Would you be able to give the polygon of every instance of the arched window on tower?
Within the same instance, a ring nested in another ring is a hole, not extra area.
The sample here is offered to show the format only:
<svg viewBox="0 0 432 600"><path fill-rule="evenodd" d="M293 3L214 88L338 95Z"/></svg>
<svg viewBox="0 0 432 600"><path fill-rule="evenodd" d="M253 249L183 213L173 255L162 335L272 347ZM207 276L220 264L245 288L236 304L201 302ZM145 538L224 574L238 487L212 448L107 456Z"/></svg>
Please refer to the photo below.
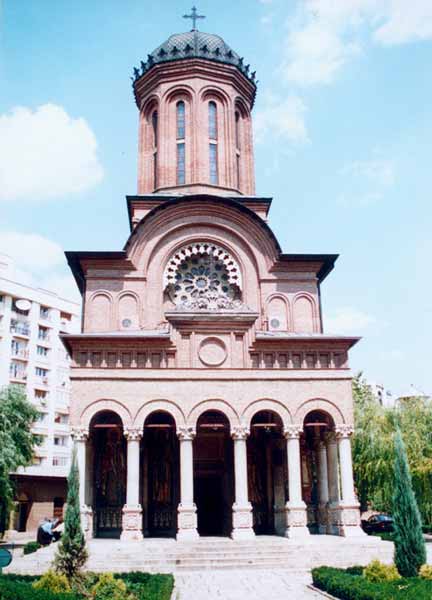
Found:
<svg viewBox="0 0 432 600"><path fill-rule="evenodd" d="M154 188L157 188L158 185L157 170L158 165L157 160L158 138L158 114L157 110L154 110L151 117L153 138L153 178Z"/></svg>
<svg viewBox="0 0 432 600"><path fill-rule="evenodd" d="M208 106L209 114L208 112L209 124L209 161L210 183L214 185L218 185L218 168L217 131L218 127L217 118L217 107L215 101L210 101Z"/></svg>
<svg viewBox="0 0 432 600"><path fill-rule="evenodd" d="M185 184L185 110L185 104L183 100L176 103L176 128L177 150L177 173L176 177L178 186Z"/></svg>
<svg viewBox="0 0 432 600"><path fill-rule="evenodd" d="M240 163L241 157L241 146L240 123L241 118L240 113L237 109L235 112L235 142L236 146L235 150L236 156L236 187L240 189L241 177L241 167Z"/></svg>
<svg viewBox="0 0 432 600"><path fill-rule="evenodd" d="M177 139L177 185L184 185L186 182L186 146L185 142L186 134L186 118L185 103L181 99L176 105L176 127L177 131L176 135Z"/></svg>

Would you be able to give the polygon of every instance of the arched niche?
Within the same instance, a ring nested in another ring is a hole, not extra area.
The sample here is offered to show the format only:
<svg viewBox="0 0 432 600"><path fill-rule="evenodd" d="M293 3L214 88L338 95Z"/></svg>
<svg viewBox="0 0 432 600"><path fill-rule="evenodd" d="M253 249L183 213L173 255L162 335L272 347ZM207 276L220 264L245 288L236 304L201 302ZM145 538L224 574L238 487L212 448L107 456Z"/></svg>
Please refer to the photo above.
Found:
<svg viewBox="0 0 432 600"><path fill-rule="evenodd" d="M272 296L269 300L267 306L268 329L272 331L288 331L289 329L288 307L286 299L281 296Z"/></svg>
<svg viewBox="0 0 432 600"><path fill-rule="evenodd" d="M129 329L134 330L139 329L139 319L138 300L135 294L125 292L118 298L118 322L120 329Z"/></svg>
<svg viewBox="0 0 432 600"><path fill-rule="evenodd" d="M294 331L297 333L310 333L314 332L314 316L315 311L314 302L312 298L305 294L303 294L296 297L294 301L293 313L294 315Z"/></svg>
<svg viewBox="0 0 432 600"><path fill-rule="evenodd" d="M111 323L112 303L112 298L107 292L97 292L90 298L89 302L87 320L87 330L97 332L110 331L112 327Z"/></svg>

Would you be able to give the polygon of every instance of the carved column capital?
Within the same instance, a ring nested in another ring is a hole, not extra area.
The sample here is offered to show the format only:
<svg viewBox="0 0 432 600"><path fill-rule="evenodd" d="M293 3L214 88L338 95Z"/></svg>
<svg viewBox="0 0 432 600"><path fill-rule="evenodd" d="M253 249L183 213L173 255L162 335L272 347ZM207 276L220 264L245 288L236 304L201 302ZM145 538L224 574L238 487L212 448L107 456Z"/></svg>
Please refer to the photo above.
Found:
<svg viewBox="0 0 432 600"><path fill-rule="evenodd" d="M181 427L177 429L177 435L180 441L184 441L187 440L191 441L195 438L196 434L196 431L194 427Z"/></svg>
<svg viewBox="0 0 432 600"><path fill-rule="evenodd" d="M241 425L243 426L239 426L233 427L233 428L231 432L231 436L233 440L246 440L247 438L250 434L250 430L248 426Z"/></svg>
<svg viewBox="0 0 432 600"><path fill-rule="evenodd" d="M124 435L128 442L129 441L139 441L142 439L143 433L141 429L128 428L124 428Z"/></svg>
<svg viewBox="0 0 432 600"><path fill-rule="evenodd" d="M337 438L348 438L354 433L354 429L353 427L349 425L343 424L344 425L339 425L335 427L335 431Z"/></svg>
<svg viewBox="0 0 432 600"><path fill-rule="evenodd" d="M324 434L325 442L326 440L327 445L334 444L336 443L336 433L333 431L331 431Z"/></svg>
<svg viewBox="0 0 432 600"><path fill-rule="evenodd" d="M284 428L284 437L287 439L299 439L302 432L303 432L303 428L302 426L297 424L292 424L294 425L289 425Z"/></svg>
<svg viewBox="0 0 432 600"><path fill-rule="evenodd" d="M76 442L83 442L87 441L89 436L89 432L88 428L80 426L76 427L72 427L71 430L71 435L75 443Z"/></svg>

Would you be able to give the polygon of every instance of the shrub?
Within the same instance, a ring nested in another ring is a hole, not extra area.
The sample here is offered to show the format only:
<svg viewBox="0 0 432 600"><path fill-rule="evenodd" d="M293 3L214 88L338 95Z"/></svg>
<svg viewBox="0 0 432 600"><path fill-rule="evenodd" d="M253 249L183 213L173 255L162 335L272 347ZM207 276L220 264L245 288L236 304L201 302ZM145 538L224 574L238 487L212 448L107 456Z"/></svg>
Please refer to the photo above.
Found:
<svg viewBox="0 0 432 600"><path fill-rule="evenodd" d="M38 542L34 541L33 541L26 543L23 548L23 554L26 555L36 552L37 550L41 548L41 546Z"/></svg>
<svg viewBox="0 0 432 600"><path fill-rule="evenodd" d="M92 597L96 600L135 600L135 596L129 593L125 582L119 578L115 579L112 573L105 573L101 574L97 583L92 587Z"/></svg>
<svg viewBox="0 0 432 600"><path fill-rule="evenodd" d="M57 593L70 592L71 590L67 577L64 575L56 573L52 570L48 570L39 580L33 582L32 587L37 590L44 590L50 592Z"/></svg>
<svg viewBox="0 0 432 600"><path fill-rule="evenodd" d="M20 581L13 581L3 576L0 579L0 599L3 600L78 600L78 598L72 594L68 593L54 593L44 590L39 590L35 589L28 583Z"/></svg>
<svg viewBox="0 0 432 600"><path fill-rule="evenodd" d="M420 569L419 574L421 578L428 580L432 580L432 565L424 564Z"/></svg>
<svg viewBox="0 0 432 600"><path fill-rule="evenodd" d="M328 567L320 567L312 570L312 576L314 585L318 588L328 593L341 600L430 600L432 597L432 582L421 578L403 578L390 582L372 583L362 576L349 574L346 570Z"/></svg>
<svg viewBox="0 0 432 600"><path fill-rule="evenodd" d="M377 583L389 581L393 581L397 580L401 578L395 566L382 563L378 560L373 560L366 567L363 572L363 576L369 581L373 583Z"/></svg>

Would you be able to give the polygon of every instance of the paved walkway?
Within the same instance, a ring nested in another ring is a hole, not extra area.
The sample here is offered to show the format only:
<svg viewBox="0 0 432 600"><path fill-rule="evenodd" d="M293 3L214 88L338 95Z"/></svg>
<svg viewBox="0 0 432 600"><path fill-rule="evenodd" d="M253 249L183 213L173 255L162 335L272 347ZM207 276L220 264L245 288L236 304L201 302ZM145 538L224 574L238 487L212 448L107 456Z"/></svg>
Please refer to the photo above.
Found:
<svg viewBox="0 0 432 600"><path fill-rule="evenodd" d="M252 570L206 571L200 573L180 574L175 574L176 589L177 593L174 600L323 600L323 595L308 589L307 585L311 583L311 576L306 573L287 573L285 570Z"/></svg>

